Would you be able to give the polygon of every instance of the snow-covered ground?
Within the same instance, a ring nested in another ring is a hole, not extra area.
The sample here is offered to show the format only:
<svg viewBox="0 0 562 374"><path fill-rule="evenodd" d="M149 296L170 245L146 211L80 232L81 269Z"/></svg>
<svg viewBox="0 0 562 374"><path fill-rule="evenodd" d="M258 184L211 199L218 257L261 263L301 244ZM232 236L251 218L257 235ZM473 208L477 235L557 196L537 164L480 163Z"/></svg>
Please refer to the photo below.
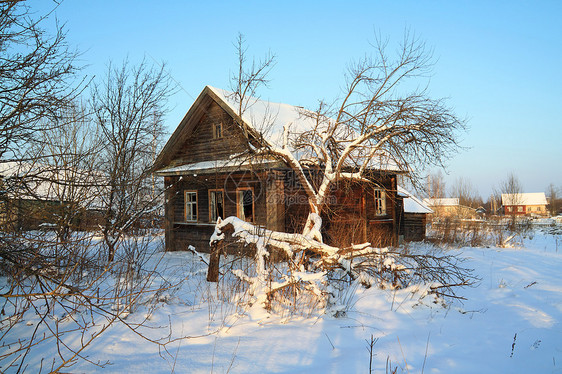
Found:
<svg viewBox="0 0 562 374"><path fill-rule="evenodd" d="M197 257L189 252L165 253L162 265L168 277L177 280L187 278L180 287L169 291L159 298L158 307L150 317L151 330L144 330L147 335L155 338L168 336L171 327L172 337L189 336L168 344L165 350L141 338L121 324L114 324L84 352L92 360L112 363L103 369L83 361L65 371L70 372L137 373L300 373L368 373L370 356L367 347L371 337L378 339L374 345L373 372L385 373L387 367L398 367L398 373L547 373L562 372L562 234L546 234L538 228L513 248L463 248L457 251L467 259L466 266L474 269L480 280L477 286L459 291L467 300L444 306L431 295L419 300L420 294L411 289L396 291L353 287L348 294L349 311L340 318L314 314L308 317L293 317L273 316L255 308L246 314L235 307L234 292L205 281L206 269ZM41 358L49 359L57 353L46 345L35 350L29 360L29 372L37 372ZM34 328L32 320L18 325L14 333L26 334ZM127 318L131 323L146 316L142 308Z"/></svg>

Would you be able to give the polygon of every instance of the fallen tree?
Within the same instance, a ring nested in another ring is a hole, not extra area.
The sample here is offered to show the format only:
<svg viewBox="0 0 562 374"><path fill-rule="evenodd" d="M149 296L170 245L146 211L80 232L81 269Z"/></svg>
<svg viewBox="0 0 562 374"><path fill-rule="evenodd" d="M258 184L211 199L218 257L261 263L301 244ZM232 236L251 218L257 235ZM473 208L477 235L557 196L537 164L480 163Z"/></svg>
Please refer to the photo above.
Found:
<svg viewBox="0 0 562 374"><path fill-rule="evenodd" d="M439 251L415 253L393 248L376 248L367 243L340 248L328 245L317 240L310 233L306 234L277 232L261 228L236 217L229 217L216 223L215 231L210 240L210 245L216 247L229 235L245 245L255 246L255 268L252 273L238 269L232 271L235 276L249 284L249 296L254 299L250 304L256 304L268 310L272 309L272 303L276 301L286 307L305 293L317 299L317 305L336 315L345 307L339 299L337 284L350 284L357 283L368 289L373 286L391 289L400 289L416 284L425 284L427 292L443 298L464 299L455 292L458 287L472 285L476 280L471 270L462 266L462 258ZM312 214L312 219L318 229L321 221L319 216ZM283 261L271 261L272 256L279 258L279 251L282 255Z"/></svg>

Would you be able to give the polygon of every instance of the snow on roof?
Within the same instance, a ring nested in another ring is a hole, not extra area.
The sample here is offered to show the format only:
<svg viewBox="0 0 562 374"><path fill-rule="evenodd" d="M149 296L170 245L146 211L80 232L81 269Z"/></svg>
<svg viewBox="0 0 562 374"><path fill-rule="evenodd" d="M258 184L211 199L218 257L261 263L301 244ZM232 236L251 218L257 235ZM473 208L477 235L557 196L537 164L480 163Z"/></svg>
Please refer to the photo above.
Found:
<svg viewBox="0 0 562 374"><path fill-rule="evenodd" d="M55 166L33 162L19 162L11 161L9 162L0 162L0 180L3 180L3 188L8 197L13 198L36 200L36 199L45 200L58 201L62 198L67 198L70 190L68 185L71 181L75 183L74 188L82 193L81 202L84 206L93 209L97 209L103 206L98 192L105 190L107 186L103 185L104 181L104 176L100 173L91 173L83 170L66 167Z"/></svg>
<svg viewBox="0 0 562 374"><path fill-rule="evenodd" d="M249 98L247 107L242 116L244 122L263 135L265 139L272 145L282 147L284 126L290 125L290 132L300 132L312 129L315 125L315 120L305 115L306 110L304 108L287 104L266 101L256 98ZM236 113L238 113L237 104L233 93L228 91L210 86L206 86L210 89L226 103Z"/></svg>
<svg viewBox="0 0 562 374"><path fill-rule="evenodd" d="M282 147L284 132L284 127L288 125L290 133L294 134L313 129L317 124L316 120L313 113L302 107L282 103L278 103L266 101L256 98L250 98L246 110L242 113L242 118L245 123L262 135L264 139L272 145L278 147ZM370 168L375 169L393 171L400 171L399 167L388 154L382 153L370 161ZM234 113L238 113L237 105L234 94L228 91L210 86L206 86L212 91L226 104L229 106ZM325 119L331 121L330 117Z"/></svg>
<svg viewBox="0 0 562 374"><path fill-rule="evenodd" d="M547 200L544 192L540 192L536 193L530 193L508 194L502 194L501 197L502 201L502 205L547 205Z"/></svg>
<svg viewBox="0 0 562 374"><path fill-rule="evenodd" d="M243 160L239 158L231 158L228 159L208 161L204 161L166 168L156 171L156 174L161 176L178 175L189 173L197 172L201 173L214 172L218 169L230 170L241 169L247 169L253 165L261 165L274 163L277 161L267 160L251 160L247 159Z"/></svg>
<svg viewBox="0 0 562 374"><path fill-rule="evenodd" d="M0 178L4 180L4 186L7 190L6 193L10 196L16 195L21 198L27 199L42 198L40 199L56 200L55 187L55 183L48 180L54 180L53 170L46 171L37 165L31 163L21 162L0 162ZM31 195L29 191L33 191L34 196Z"/></svg>
<svg viewBox="0 0 562 374"><path fill-rule="evenodd" d="M432 207L439 206L457 206L461 203L459 203L459 198L427 198L423 200L424 203Z"/></svg>
<svg viewBox="0 0 562 374"><path fill-rule="evenodd" d="M425 204L402 187L398 185L398 193L404 196L403 203L404 201L404 209L403 207L405 213L433 213L433 211Z"/></svg>

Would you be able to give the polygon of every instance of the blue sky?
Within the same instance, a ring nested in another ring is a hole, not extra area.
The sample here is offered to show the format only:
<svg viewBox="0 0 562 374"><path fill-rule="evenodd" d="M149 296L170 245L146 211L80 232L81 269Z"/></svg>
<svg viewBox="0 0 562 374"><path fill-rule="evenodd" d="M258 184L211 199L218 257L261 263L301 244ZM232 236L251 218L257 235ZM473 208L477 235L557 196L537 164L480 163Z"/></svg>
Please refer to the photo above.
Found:
<svg viewBox="0 0 562 374"><path fill-rule="evenodd" d="M234 42L238 33L244 34L249 47L248 54L259 58L269 51L277 55L277 63L270 75L270 86L260 92L263 99L314 108L320 99L331 101L339 96L345 69L349 62L371 52L375 31L395 42L403 36L404 29L408 28L432 47L437 60L429 86L432 97L449 97L449 104L459 116L468 118L469 131L462 135L462 145L467 148L450 160L446 177L448 188L460 176L475 184L484 199L511 172L518 176L527 192L544 192L550 183L562 188L562 21L562 1L285 1L281 2L247 1L92 1L64 0L56 10L58 21L66 24L69 43L83 52L81 59L88 67L83 71L90 75L103 75L110 60L118 64L125 58L137 63L145 56L156 63L166 62L169 73L182 88L170 101L171 111L167 119L168 131L173 131L193 101L206 84L228 89L230 72L236 68ZM50 0L33 0L28 3L40 12L54 4Z"/></svg>

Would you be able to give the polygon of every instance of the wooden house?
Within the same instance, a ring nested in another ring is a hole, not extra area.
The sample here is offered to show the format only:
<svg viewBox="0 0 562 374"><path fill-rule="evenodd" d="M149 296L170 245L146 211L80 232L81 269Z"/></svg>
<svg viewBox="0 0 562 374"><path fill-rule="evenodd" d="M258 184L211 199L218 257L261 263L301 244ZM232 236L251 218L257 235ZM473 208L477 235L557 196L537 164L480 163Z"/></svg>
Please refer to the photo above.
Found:
<svg viewBox="0 0 562 374"><path fill-rule="evenodd" d="M544 192L537 193L501 194L503 212L505 215L514 216L537 216L541 217L548 216L547 203L546 197Z"/></svg>
<svg viewBox="0 0 562 374"><path fill-rule="evenodd" d="M301 116L303 108L253 99L242 115L228 92L207 85L197 98L172 135L155 162L154 168L156 175L164 177L165 189L165 233L167 250L184 250L191 244L204 253L209 251L209 240L218 217L236 216L268 229L286 232L301 232L309 210L307 197L291 169L280 160L255 156L251 151L266 142L273 144L281 138L283 125L290 123L297 130L312 127L311 120ZM402 197L397 195L397 168L388 163L381 162L380 167L370 169L368 177L373 183L363 183L340 181L330 194L328 208L323 212L324 240L334 246L368 241L381 246L396 243L398 239ZM318 177L319 169L304 169L312 182Z"/></svg>

